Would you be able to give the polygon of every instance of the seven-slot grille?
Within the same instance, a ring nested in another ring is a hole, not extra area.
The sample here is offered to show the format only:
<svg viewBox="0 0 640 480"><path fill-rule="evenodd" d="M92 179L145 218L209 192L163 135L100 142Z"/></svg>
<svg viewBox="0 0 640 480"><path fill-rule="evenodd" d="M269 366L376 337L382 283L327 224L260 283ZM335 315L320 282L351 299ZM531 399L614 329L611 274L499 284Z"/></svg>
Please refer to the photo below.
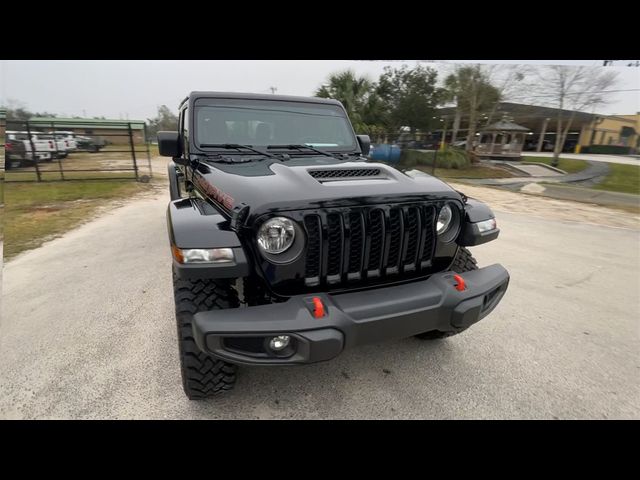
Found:
<svg viewBox="0 0 640 480"><path fill-rule="evenodd" d="M325 281L330 284L402 274L430 267L435 245L435 207L431 205L399 205L397 206L380 206L351 209L345 212L330 212L310 213L304 216L304 224L308 238L305 263L305 285L316 286Z"/></svg>

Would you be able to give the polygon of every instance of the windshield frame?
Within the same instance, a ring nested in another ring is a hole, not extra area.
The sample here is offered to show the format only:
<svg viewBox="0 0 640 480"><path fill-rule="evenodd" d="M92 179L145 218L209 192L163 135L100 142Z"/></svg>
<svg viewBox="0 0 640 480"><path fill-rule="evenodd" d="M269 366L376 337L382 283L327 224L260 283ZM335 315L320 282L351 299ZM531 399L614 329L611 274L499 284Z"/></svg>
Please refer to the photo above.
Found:
<svg viewBox="0 0 640 480"><path fill-rule="evenodd" d="M246 102L246 108L250 108L251 104L257 102L289 103L298 105L321 106L325 105L336 109L340 111L340 115L345 121L348 135L352 140L352 145L347 146L327 147L313 147L331 153L360 153L360 146L352 124L343 106L337 103L304 101L305 100L285 100L278 98L274 99L258 98L248 98L208 97L196 97L188 106L187 114L189 123L191 126L190 139L191 153L219 154L232 155L244 154L257 155L256 153L251 154L248 152L236 151L215 147L203 147L197 142L198 136L198 131L197 112L200 107L216 107L226 103L230 106L237 102ZM294 149L266 149L267 146L257 145L251 145L255 148L262 149L271 153L284 152L298 156L317 156L322 154L309 151L305 151Z"/></svg>

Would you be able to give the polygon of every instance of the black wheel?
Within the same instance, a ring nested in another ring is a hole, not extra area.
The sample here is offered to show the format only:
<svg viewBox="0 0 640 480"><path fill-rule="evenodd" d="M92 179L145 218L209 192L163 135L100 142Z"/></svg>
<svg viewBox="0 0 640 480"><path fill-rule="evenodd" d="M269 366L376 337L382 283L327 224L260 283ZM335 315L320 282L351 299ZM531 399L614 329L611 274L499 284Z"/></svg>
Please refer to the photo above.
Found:
<svg viewBox="0 0 640 480"><path fill-rule="evenodd" d="M476 260L468 249L464 247L460 247L457 255L452 265L450 270L458 273L462 273L478 269Z"/></svg>
<svg viewBox="0 0 640 480"><path fill-rule="evenodd" d="M464 247L460 247L457 255L450 269L451 272L462 273L478 269L477 262L469 250ZM434 330L415 335L416 338L427 340L441 339L456 335L467 329L465 328L456 331L440 332L442 331Z"/></svg>
<svg viewBox="0 0 640 480"><path fill-rule="evenodd" d="M194 280L190 281L179 279L174 275L174 290L181 371L184 390L189 399L203 399L232 390L236 380L236 366L211 356L201 351L193 339L192 325L193 315L198 312L219 309L237 308L239 304L237 293L228 282L218 282L211 280Z"/></svg>

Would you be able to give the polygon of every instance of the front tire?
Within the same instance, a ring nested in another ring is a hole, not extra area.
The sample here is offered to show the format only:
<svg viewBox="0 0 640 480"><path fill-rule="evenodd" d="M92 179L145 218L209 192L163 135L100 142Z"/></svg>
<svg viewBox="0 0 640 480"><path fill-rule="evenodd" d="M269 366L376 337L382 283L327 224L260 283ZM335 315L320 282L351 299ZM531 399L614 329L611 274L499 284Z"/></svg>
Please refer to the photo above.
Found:
<svg viewBox="0 0 640 480"><path fill-rule="evenodd" d="M468 249L464 247L460 247L457 255L450 269L450 271L457 273L462 273L478 269L476 260ZM415 335L415 337L424 340L433 340L445 338L453 336L463 332L466 328L465 328L454 331L443 332L436 330L426 332Z"/></svg>
<svg viewBox="0 0 640 480"><path fill-rule="evenodd" d="M186 280L177 278L174 273L174 290L180 362L183 387L188 398L193 400L207 398L218 395L233 389L236 379L236 365L220 360L201 351L195 342L192 327L193 317L197 312L218 309L237 308L239 304L237 293L229 282L209 280Z"/></svg>

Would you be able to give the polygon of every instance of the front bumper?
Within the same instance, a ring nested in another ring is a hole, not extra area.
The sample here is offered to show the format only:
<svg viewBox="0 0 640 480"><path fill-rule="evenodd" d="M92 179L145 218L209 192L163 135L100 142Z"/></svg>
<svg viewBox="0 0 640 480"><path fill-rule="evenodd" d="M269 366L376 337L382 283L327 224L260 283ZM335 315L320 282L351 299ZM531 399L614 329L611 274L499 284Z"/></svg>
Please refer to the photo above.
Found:
<svg viewBox="0 0 640 480"><path fill-rule="evenodd" d="M497 264L460 275L466 283L466 288L460 291L455 288L454 272L445 272L432 275L429 279L414 283L334 295L325 293L293 296L287 302L242 308L201 312L194 315L193 328L195 340L201 350L232 363L245 364L303 364L329 360L346 348L391 339L403 338L433 330L446 332L464 329L488 315L500 301L508 287L509 275L505 268ZM289 335L292 339L292 348L287 351L285 356L270 352L266 346L268 339L278 335ZM325 315L316 319L312 313L313 297L319 297L324 305Z"/></svg>

